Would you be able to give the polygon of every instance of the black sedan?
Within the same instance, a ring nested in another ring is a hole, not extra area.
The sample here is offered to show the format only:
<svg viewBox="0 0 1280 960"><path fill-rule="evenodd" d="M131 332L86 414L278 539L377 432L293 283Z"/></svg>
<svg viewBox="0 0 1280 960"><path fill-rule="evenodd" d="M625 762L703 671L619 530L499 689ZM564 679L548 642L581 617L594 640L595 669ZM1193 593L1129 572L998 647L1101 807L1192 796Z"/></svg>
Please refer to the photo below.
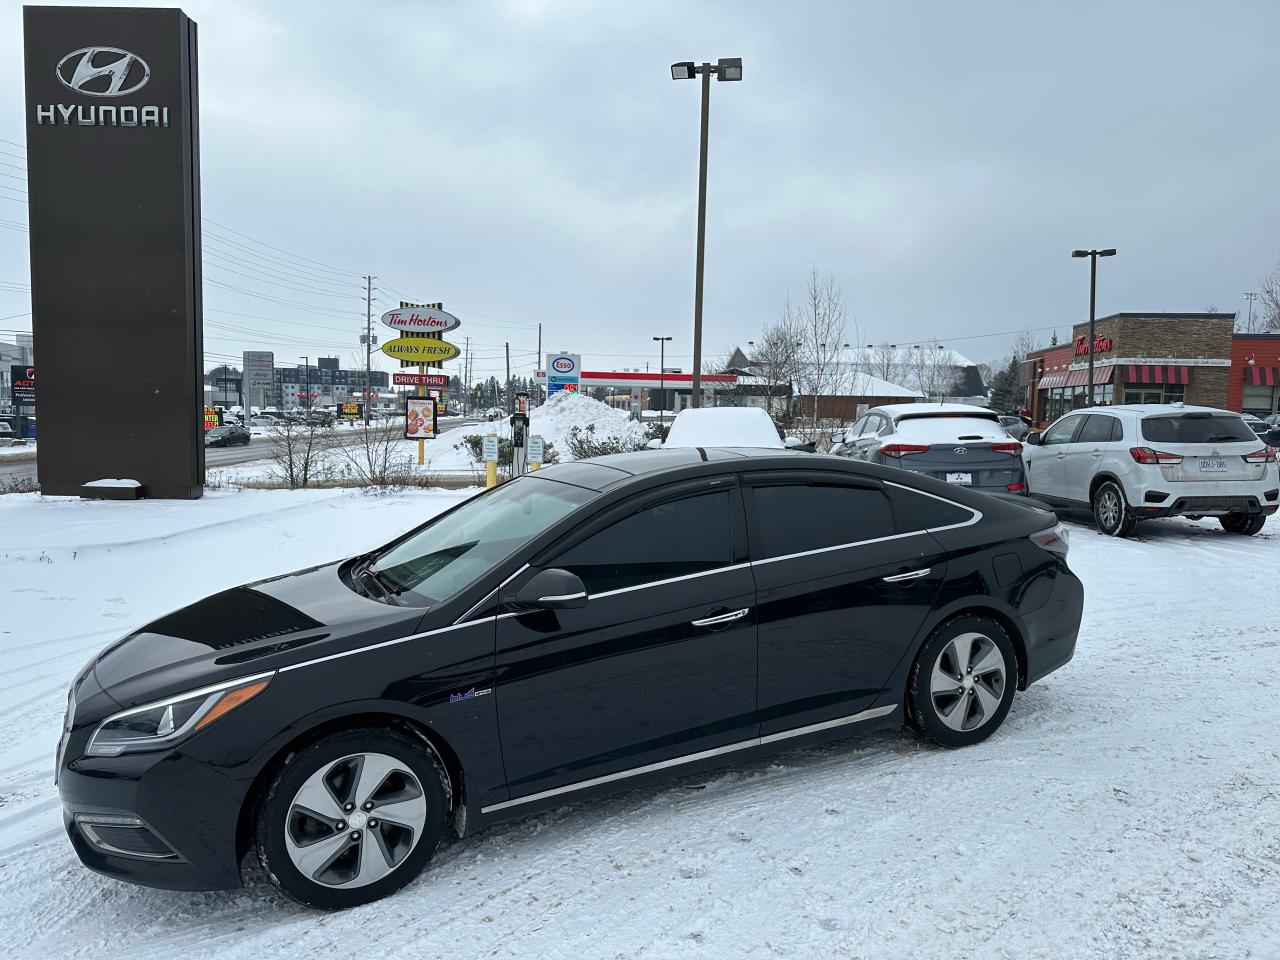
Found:
<svg viewBox="0 0 1280 960"><path fill-rule="evenodd" d="M68 837L85 865L112 877L174 890L239 886L241 861L252 854L283 893L309 905L334 908L375 900L413 880L448 829L463 835L564 802L775 749L905 725L937 744L958 748L990 737L1011 707L1015 693L1071 659L1082 613L1083 587L1066 565L1067 537L1051 515L1017 498L988 496L902 471L831 456L722 449L668 449L556 465L482 493L373 553L221 592L151 623L109 647L79 674L72 685L57 767Z"/></svg>
<svg viewBox="0 0 1280 960"><path fill-rule="evenodd" d="M208 430L205 434L205 447L219 447L237 445L241 444L246 445L250 443L251 439L249 431L237 425L224 425Z"/></svg>

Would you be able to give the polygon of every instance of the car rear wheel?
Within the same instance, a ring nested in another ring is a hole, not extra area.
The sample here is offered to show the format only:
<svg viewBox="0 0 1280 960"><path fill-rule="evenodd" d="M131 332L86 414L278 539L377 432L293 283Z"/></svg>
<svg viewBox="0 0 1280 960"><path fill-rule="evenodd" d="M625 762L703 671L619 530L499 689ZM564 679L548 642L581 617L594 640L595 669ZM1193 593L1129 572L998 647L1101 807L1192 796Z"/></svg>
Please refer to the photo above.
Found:
<svg viewBox="0 0 1280 960"><path fill-rule="evenodd" d="M390 729L366 729L329 735L289 755L259 804L255 832L257 856L267 877L283 894L305 905L328 909L344 908L380 899L408 884L418 875L433 854L444 830L448 805L448 777L433 754L408 735Z"/></svg>
<svg viewBox="0 0 1280 960"><path fill-rule="evenodd" d="M1228 533L1252 536L1260 532L1264 526L1267 517L1263 514L1233 514L1219 518L1222 527Z"/></svg>
<svg viewBox="0 0 1280 960"><path fill-rule="evenodd" d="M1097 529L1108 536L1125 537L1131 534L1138 520L1129 506L1121 488L1113 481L1106 481L1093 494L1092 507Z"/></svg>
<svg viewBox="0 0 1280 960"><path fill-rule="evenodd" d="M971 745L986 739L1001 725L1010 708L1017 683L1017 663L1012 644L1002 627L993 620L982 616L966 615L947 622L937 629L926 642L913 666L908 693L910 724L921 736L939 745L951 748Z"/></svg>

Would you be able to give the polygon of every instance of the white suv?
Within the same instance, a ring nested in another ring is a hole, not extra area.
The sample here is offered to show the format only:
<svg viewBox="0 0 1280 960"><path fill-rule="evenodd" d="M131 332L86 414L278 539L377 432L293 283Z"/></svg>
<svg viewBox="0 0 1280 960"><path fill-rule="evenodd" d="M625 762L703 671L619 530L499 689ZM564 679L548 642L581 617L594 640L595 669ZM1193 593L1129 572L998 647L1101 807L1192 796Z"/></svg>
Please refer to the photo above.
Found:
<svg viewBox="0 0 1280 960"><path fill-rule="evenodd" d="M1218 409L1176 405L1131 405L1100 407L1068 413L1040 434L1029 434L1023 454L1029 494L1061 509L1091 509L1099 531L1112 536L1127 536L1139 519L1175 516L1217 516L1226 531L1253 536L1280 505L1280 483L1275 450L1265 446L1238 414Z"/></svg>

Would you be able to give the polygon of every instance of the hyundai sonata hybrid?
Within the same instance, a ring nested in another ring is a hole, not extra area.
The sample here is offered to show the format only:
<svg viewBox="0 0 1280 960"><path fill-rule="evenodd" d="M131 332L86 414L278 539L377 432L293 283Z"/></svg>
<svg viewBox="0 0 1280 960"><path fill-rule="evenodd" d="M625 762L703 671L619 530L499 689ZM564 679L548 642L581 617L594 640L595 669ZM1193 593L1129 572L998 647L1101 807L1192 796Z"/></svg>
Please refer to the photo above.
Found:
<svg viewBox="0 0 1280 960"><path fill-rule="evenodd" d="M242 861L254 856L282 893L311 906L336 909L381 898L412 881L449 831L464 837L498 821L651 780L777 749L905 725L940 746L961 747L987 738L1004 720L1015 694L1072 658L1082 611L1083 587L1067 566L1067 536L1052 515L1014 497L991 496L910 473L838 457L771 450L672 448L559 464L476 495L378 550L219 593L158 619L107 648L74 678L56 763L69 840L86 866L112 877L173 890L239 887Z"/></svg>

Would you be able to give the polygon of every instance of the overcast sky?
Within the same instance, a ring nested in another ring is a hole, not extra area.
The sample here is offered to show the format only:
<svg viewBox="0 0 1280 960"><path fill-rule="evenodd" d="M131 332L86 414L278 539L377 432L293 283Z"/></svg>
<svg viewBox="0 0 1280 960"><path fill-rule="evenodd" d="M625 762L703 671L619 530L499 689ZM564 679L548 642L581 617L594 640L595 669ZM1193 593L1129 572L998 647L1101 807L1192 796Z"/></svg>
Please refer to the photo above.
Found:
<svg viewBox="0 0 1280 960"><path fill-rule="evenodd" d="M533 370L539 321L545 348L581 352L588 370L658 365L653 335L672 335L668 365L689 368L692 343L699 86L669 79L671 61L742 56L744 82L712 85L704 352L713 356L757 336L814 267L834 274L848 301L850 342L942 340L978 361L1000 357L1021 327L1061 332L1087 315L1088 263L1068 259L1073 246L1117 246L1120 256L1100 264L1099 311L1243 309L1243 297L1280 258L1280 126L1275 122L1280 4L1272 2L995 3L307 2L216 0L182 5L199 24L203 207L210 231L252 248L246 236L275 247L272 280L242 276L247 249L212 240L204 277L275 299L206 286L206 359L260 347L289 363L302 353L353 358L364 309L361 273L376 274L380 308L407 298L445 302L481 354L480 373L500 371L503 342L511 343L513 373ZM0 139L0 183L23 190L21 4L0 6ZM0 328L31 329L27 294L9 284L29 282L25 232L0 228ZM0 225L26 222L26 206L11 188L0 202Z"/></svg>

